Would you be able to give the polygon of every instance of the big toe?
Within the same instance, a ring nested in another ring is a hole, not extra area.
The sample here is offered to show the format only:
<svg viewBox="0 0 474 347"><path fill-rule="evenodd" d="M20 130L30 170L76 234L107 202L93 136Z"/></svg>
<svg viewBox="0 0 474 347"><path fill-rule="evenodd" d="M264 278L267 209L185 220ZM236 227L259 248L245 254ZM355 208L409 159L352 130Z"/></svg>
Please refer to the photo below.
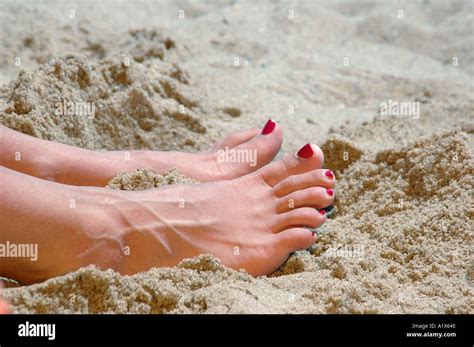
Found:
<svg viewBox="0 0 474 347"><path fill-rule="evenodd" d="M282 132L276 121L269 120L263 128L261 132L247 141L240 144L232 148L222 148L217 151L217 162L219 167L219 171L230 178L238 177L254 171L268 164L277 154L281 146L283 138Z"/></svg>
<svg viewBox="0 0 474 347"><path fill-rule="evenodd" d="M322 168L324 161L324 156L322 150L315 144L308 143L299 149L296 154L286 154L283 158L264 167L257 171L257 172L266 183L273 187L278 183L290 176L304 173L313 170Z"/></svg>

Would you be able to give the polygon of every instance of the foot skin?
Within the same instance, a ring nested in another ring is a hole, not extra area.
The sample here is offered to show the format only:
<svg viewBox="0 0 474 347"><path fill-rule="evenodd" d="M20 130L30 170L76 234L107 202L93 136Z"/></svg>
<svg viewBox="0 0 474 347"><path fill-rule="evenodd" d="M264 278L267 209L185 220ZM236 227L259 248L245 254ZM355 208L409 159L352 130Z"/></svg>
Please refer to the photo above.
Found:
<svg viewBox="0 0 474 347"><path fill-rule="evenodd" d="M113 268L123 274L132 274L155 267L174 266L182 260L206 253L214 255L226 265L235 269L244 269L254 276L269 274L281 266L292 252L308 248L315 242L317 236L304 227L317 228L325 222L325 216L321 209L332 204L334 197L334 176L327 170L323 170L323 153L316 145L307 144L296 154L290 154L250 174L231 180L192 185L177 185L146 191L111 191L94 188L75 188L81 190L75 198L78 205L88 206L88 212L79 219L87 222L81 229L88 235L87 240L61 249L69 249L68 255L62 255L61 269L48 274L48 277L74 270L78 267L93 264L103 268ZM104 201L107 193L108 206L97 200ZM85 208L77 211L84 214Z"/></svg>
<svg viewBox="0 0 474 347"><path fill-rule="evenodd" d="M120 172L146 168L160 172L165 172L174 167L183 174L202 182L206 182L231 179L250 173L267 164L274 158L281 146L282 140L282 133L277 123L271 120L261 129L254 128L243 132L231 134L211 147L208 151L199 153L165 152L140 150L126 151L108 151L104 152L88 150L43 140L22 134L0 125L0 165L18 172L60 183L83 186L97 186L104 187L110 180ZM226 152L240 155L240 160L229 160L230 156L223 156Z"/></svg>
<svg viewBox="0 0 474 347"><path fill-rule="evenodd" d="M192 257L203 253L210 253L218 258L226 265L235 269L244 269L252 275L256 276L269 274L281 266L292 252L308 248L316 241L316 235L304 227L317 228L325 222L325 215L319 210L333 203L334 195L334 178L327 175L327 170L322 170L323 154L317 146L308 144L298 152L300 157L291 154L248 175L232 180L192 186L182 185L173 189L139 192L122 217L126 224L123 232L125 244L129 245L132 256L124 257L119 272L130 274L145 270L155 266L173 266L183 259ZM156 257L149 256L155 253Z"/></svg>
<svg viewBox="0 0 474 347"><path fill-rule="evenodd" d="M155 267L174 266L184 259L207 253L214 255L224 264L237 270L243 269L255 276L269 274L279 267L292 252L307 248L315 242L317 236L304 227L317 228L327 220L322 209L334 202L334 177L330 171L321 169L323 162L323 153L316 145L307 144L295 154L288 154L254 172L235 179L191 185L175 185L144 191L125 191L64 185L39 179L0 167L0 177L9 189L0 189L0 220L4 220L5 233L0 235L0 242L37 244L39 251L37 262L24 258L0 258L0 275L27 284L38 282L93 264L102 269L111 268L123 274L132 274ZM6 216L19 216L13 219Z"/></svg>
<svg viewBox="0 0 474 347"><path fill-rule="evenodd" d="M269 163L277 154L281 146L283 137L281 130L276 122L270 119L262 129L254 128L241 132L232 134L217 142L207 152L195 153L171 152L143 151L128 151L106 152L114 161L112 162L122 161L129 171L139 168L147 168L162 172L174 167L183 174L202 182L208 182L232 179L251 173ZM127 158L128 163L122 158Z"/></svg>

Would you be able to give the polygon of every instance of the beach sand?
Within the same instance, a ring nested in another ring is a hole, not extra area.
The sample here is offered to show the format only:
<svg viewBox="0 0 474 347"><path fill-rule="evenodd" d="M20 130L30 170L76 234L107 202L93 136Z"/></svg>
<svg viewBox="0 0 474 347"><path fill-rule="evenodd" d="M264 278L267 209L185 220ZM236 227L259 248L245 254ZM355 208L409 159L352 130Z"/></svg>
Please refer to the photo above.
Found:
<svg viewBox="0 0 474 347"><path fill-rule="evenodd" d="M67 2L33 1L21 4L5 0L0 6L0 24L4 34L0 42L0 122L16 130L45 139L97 150L138 149L200 151L229 132L263 125L269 117L279 122L284 134L283 152L296 150L307 141L320 145L326 156L325 166L336 173L336 213L322 227L323 234L311 249L294 253L276 273L258 278L224 267L211 254L185 260L175 268L157 268L131 276L123 276L111 270L102 271L92 266L35 285L4 289L15 313L474 313L474 265L472 236L474 168L472 156L474 107L474 14L472 2L326 2L309 0L280 2L222 1ZM109 189L148 189L174 183L199 184L175 171L160 174L146 169L120 174L107 185ZM64 100L96 104L95 115L57 115L57 108ZM416 102L420 112L406 115L385 115L380 106L390 102Z"/></svg>

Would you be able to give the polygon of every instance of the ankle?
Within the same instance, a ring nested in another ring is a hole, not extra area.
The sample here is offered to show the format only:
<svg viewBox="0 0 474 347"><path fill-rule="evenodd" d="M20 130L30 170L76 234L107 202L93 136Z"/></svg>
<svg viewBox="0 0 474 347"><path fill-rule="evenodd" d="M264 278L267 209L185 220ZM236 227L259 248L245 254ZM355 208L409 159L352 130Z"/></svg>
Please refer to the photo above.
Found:
<svg viewBox="0 0 474 347"><path fill-rule="evenodd" d="M72 152L67 153L60 159L61 165L58 165L58 158L53 158L54 162L50 162L46 169L49 173L48 175L50 180L61 183L80 186L98 186L103 187L116 175L121 172L130 170L131 166L129 162L111 154L112 152L93 151L79 148L77 148Z"/></svg>
<svg viewBox="0 0 474 347"><path fill-rule="evenodd" d="M22 272L23 279L27 283L34 283L71 272L85 266L94 265L103 270L110 269L119 270L123 256L123 239L122 235L123 229L120 222L123 217L114 205L122 202L114 190L91 187L81 187L63 186L69 203L69 209L55 228L58 233L49 233L48 238L43 240L39 247L39 258L37 262L28 265L25 272Z"/></svg>

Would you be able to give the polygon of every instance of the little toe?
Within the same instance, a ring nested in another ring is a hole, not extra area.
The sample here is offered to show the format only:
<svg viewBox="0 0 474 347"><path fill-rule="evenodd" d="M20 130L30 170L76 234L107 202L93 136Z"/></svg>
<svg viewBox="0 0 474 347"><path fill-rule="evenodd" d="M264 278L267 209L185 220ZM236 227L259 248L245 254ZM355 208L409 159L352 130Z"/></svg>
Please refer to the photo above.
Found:
<svg viewBox="0 0 474 347"><path fill-rule="evenodd" d="M278 244L281 248L284 253L288 254L300 250L307 249L315 243L317 239L317 235L314 233L304 228L292 228L281 232L275 235Z"/></svg>

